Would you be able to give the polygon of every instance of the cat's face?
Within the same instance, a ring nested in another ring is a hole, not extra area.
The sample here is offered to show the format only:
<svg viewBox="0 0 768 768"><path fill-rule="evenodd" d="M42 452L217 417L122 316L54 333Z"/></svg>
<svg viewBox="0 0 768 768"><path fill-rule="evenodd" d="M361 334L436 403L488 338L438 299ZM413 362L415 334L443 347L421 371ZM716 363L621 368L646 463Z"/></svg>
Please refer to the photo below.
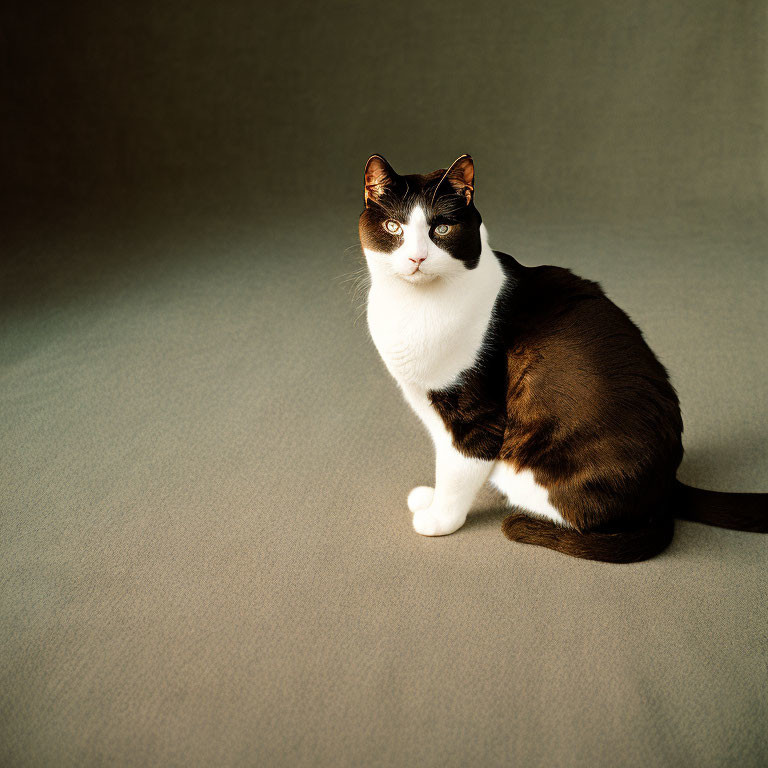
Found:
<svg viewBox="0 0 768 768"><path fill-rule="evenodd" d="M481 250L481 218L474 205L474 172L472 160L467 154L458 158L448 170L443 169L424 175L398 175L382 156L374 155L368 161L365 171L365 208L359 219L359 236L372 276L384 275L400 279L413 285L421 285L440 279L448 280L459 277L477 266Z"/></svg>

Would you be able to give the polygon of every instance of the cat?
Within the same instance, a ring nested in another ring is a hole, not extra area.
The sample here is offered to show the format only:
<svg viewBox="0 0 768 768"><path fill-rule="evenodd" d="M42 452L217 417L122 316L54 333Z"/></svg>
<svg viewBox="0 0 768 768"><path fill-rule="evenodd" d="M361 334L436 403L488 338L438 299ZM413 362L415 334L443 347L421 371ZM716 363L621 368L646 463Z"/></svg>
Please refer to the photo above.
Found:
<svg viewBox="0 0 768 768"><path fill-rule="evenodd" d="M407 401L429 431L436 450L435 487L414 487L407 499L415 531L426 536L447 535L462 527L478 491L489 480L515 508L503 521L502 530L511 540L544 546L572 556L609 562L635 562L658 555L672 540L675 516L742 530L768 532L765 494L728 494L689 488L675 479L683 454L682 421L678 400L667 373L629 317L609 300L598 284L555 266L524 267L510 255L490 249L487 232L474 202L474 163L465 153L448 168L425 174L398 175L381 155L372 155L364 168L364 209L359 218L359 236L371 279L367 305L368 326L376 348Z"/></svg>

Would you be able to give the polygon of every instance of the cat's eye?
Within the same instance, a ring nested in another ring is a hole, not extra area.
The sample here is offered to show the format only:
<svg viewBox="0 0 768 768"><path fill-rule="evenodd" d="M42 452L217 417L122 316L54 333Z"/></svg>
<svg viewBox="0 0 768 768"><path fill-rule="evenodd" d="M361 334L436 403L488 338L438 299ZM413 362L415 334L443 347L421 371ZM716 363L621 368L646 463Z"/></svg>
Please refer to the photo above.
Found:
<svg viewBox="0 0 768 768"><path fill-rule="evenodd" d="M392 234L398 235L402 233L402 228L399 223L393 220L387 220L384 225L388 232Z"/></svg>
<svg viewBox="0 0 768 768"><path fill-rule="evenodd" d="M436 235L442 236L446 235L450 231L451 227L445 224L440 224L435 227L434 231Z"/></svg>

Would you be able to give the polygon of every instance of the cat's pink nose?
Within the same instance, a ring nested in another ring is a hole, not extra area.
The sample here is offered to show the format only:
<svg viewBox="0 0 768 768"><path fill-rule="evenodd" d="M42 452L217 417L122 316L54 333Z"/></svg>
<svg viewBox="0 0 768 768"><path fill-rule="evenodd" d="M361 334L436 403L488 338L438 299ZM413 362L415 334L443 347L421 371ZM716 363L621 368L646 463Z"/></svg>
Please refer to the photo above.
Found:
<svg viewBox="0 0 768 768"><path fill-rule="evenodd" d="M420 265L425 259L426 261L426 257L419 257L415 258L409 257L409 260L418 265Z"/></svg>

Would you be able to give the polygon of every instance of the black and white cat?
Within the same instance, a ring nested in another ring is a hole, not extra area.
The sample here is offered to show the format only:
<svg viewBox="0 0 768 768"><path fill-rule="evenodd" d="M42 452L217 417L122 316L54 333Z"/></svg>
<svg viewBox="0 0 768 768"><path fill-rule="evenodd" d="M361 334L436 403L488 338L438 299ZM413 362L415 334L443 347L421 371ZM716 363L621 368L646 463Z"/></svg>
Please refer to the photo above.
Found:
<svg viewBox="0 0 768 768"><path fill-rule="evenodd" d="M407 496L416 532L430 536L448 535L462 526L479 489L489 480L520 510L505 518L503 529L511 539L546 546L575 556L618 562L646 559L661 551L672 538L674 516L745 530L766 531L765 496L760 494L721 494L688 488L675 479L682 456L682 423L677 398L665 372L630 319L607 298L598 285L557 267L525 268L508 255L493 251L475 203L473 159L463 154L449 168L422 175L398 175L380 155L373 155L365 167L365 208L359 219L360 239L372 279L366 312L371 336L386 366L429 431L436 449L435 487L417 487Z"/></svg>

